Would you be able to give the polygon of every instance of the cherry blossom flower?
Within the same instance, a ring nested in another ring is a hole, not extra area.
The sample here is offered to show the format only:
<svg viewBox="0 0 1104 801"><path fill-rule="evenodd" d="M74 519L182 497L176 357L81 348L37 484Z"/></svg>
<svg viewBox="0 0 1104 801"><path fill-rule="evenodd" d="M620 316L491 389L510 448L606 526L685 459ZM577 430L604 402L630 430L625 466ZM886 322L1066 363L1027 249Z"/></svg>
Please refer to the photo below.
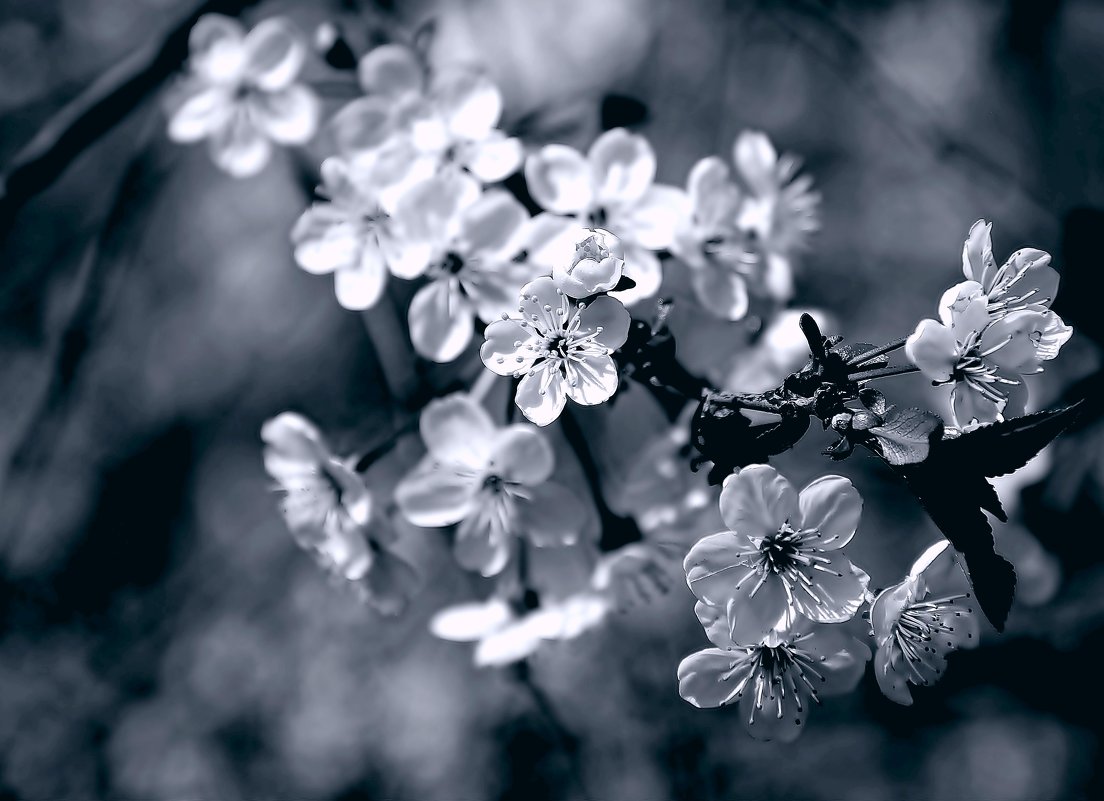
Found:
<svg viewBox="0 0 1104 801"><path fill-rule="evenodd" d="M306 56L306 48L289 22L281 18L266 19L247 33L235 19L211 13L198 19L189 36L189 71L168 97L168 136L175 141L188 143L208 139L213 160L219 168L238 178L257 174L271 158L272 145L297 145L306 143L316 132L320 114L320 103L311 90L296 81Z"/></svg>
<svg viewBox="0 0 1104 801"><path fill-rule="evenodd" d="M1023 415L1028 392L1022 376L1042 371L1043 362L1054 358L1073 332L1053 312L1021 307L995 315L989 311L989 299L978 282L967 281L953 287L944 294L940 304L940 320L924 319L905 343L906 356L933 382L953 384L951 396L954 418L959 425L993 422L998 419Z"/></svg>
<svg viewBox="0 0 1104 801"><path fill-rule="evenodd" d="M323 162L321 168L323 184L319 191L327 200L313 204L298 220L291 233L296 263L311 274L334 274L334 289L339 303L346 309L363 310L374 306L382 294L391 263L402 269L401 246L395 239L390 218L357 172L343 159L332 157Z"/></svg>
<svg viewBox="0 0 1104 801"><path fill-rule="evenodd" d="M941 540L924 551L914 563L906 580L879 593L871 607L871 622L878 647L874 662L877 681L883 693L898 704L912 705L908 684L927 686L938 680L945 671L947 654L956 649L976 647L979 639L979 620L973 609L969 582L948 542Z"/></svg>
<svg viewBox="0 0 1104 801"><path fill-rule="evenodd" d="M685 700L699 708L710 708L737 704L749 734L759 740L792 741L800 735L812 706L821 702L821 698L845 694L852 691L861 679L871 655L868 647L840 626L817 624L802 618L769 631L761 640L746 644L733 636L732 620L722 607L697 602L695 611L709 638L717 647L700 651L685 658L678 667L679 693Z"/></svg>
<svg viewBox="0 0 1104 801"><path fill-rule="evenodd" d="M625 611L636 606L650 603L668 592L677 579L675 575L677 560L683 551L648 542L634 542L622 546L602 556L596 565L591 577L591 585L594 591L606 598L611 609Z"/></svg>
<svg viewBox="0 0 1104 801"><path fill-rule="evenodd" d="M384 521L373 520L372 498L366 486L350 465L332 454L316 427L300 415L286 412L264 423L261 434L265 443L264 466L283 494L281 509L290 531L298 544L313 555L324 570L351 583L366 601L386 613L397 613L403 608L416 582L414 569L390 550L398 536Z"/></svg>
<svg viewBox="0 0 1104 801"><path fill-rule="evenodd" d="M799 164L792 156L779 157L769 139L763 133L744 131L735 140L733 155L736 171L734 175L724 161L716 156L704 158L692 167L686 188L690 206L670 245L672 250L690 269L690 277L696 296L704 308L722 319L739 320L747 314L750 293L768 296L781 303L793 297L791 258L806 246L807 236L819 227L816 215L820 196L810 191L812 180L807 176L795 177Z"/></svg>
<svg viewBox="0 0 1104 801"><path fill-rule="evenodd" d="M621 129L614 129L599 136L585 156L569 146L549 144L527 158L524 170L529 193L541 207L553 213L575 217L581 224L610 231L624 243L625 273L636 283L635 287L615 294L627 305L655 296L662 282L662 271L656 251L670 247L679 221L686 214L687 198L679 188L655 184L656 158L650 145L643 137Z"/></svg>
<svg viewBox="0 0 1104 801"><path fill-rule="evenodd" d="M1047 252L1032 248L1018 250L998 269L993 255L991 236L992 224L979 219L971 228L963 247L962 262L966 280L978 282L989 301L989 312L996 314L1025 309L1044 312L1049 308L1057 293L1059 278L1057 271L1050 265L1051 257Z"/></svg>
<svg viewBox="0 0 1104 801"><path fill-rule="evenodd" d="M421 414L420 433L429 453L397 487L395 497L403 516L417 526L433 528L458 524L453 554L465 569L480 571L485 576L497 575L510 562L521 536L539 548L569 545L577 540L584 522L580 503L566 487L550 479L554 469L554 452L544 435L532 426L520 424L498 428L476 400L460 393L430 403Z"/></svg>
<svg viewBox="0 0 1104 801"><path fill-rule="evenodd" d="M547 425L559 416L568 398L581 405L595 405L608 400L618 388L618 372L610 354L624 343L627 337L630 317L623 305L612 297L601 295L589 301L577 301L557 287L552 277L541 277L527 284L521 290L520 317L497 320L487 327L481 357L485 365L496 374L521 378L515 396L516 404L527 418L538 425Z"/></svg>
<svg viewBox="0 0 1104 801"><path fill-rule="evenodd" d="M398 188L399 192L444 169L463 169L485 184L501 181L522 166L523 150L520 141L497 129L502 111L502 97L497 87L483 73L464 67L447 67L431 72L413 49L396 43L375 48L362 58L358 67L359 82L370 96L351 102L334 117L339 146L372 166L373 174L383 187Z"/></svg>
<svg viewBox="0 0 1104 801"><path fill-rule="evenodd" d="M519 609L497 596L484 602L465 603L447 607L436 614L430 622L430 631L439 638L459 642L477 642L473 659L479 667L502 667L530 657L544 642L574 639L601 623L609 612L608 601L600 594L583 591L560 600L541 604L533 610Z"/></svg>
<svg viewBox="0 0 1104 801"><path fill-rule="evenodd" d="M556 263L553 269L552 277L557 287L570 297L576 299L583 299L593 295L613 290L620 280L624 267L624 249L619 240L607 231L600 229L583 229L574 246L574 251L569 262L565 259Z"/></svg>
<svg viewBox="0 0 1104 801"><path fill-rule="evenodd" d="M788 480L769 465L752 465L725 479L720 496L720 512L729 530L702 538L689 550L684 563L688 585L700 601L729 610L733 638L740 643L758 642L784 617L799 614L813 621L831 623L851 619L865 599L868 576L852 564L840 550L853 538L862 512L862 499L848 479L834 475L817 478L798 494Z"/></svg>
<svg viewBox="0 0 1104 801"><path fill-rule="evenodd" d="M471 341L475 317L488 323L514 307L519 287L536 276L534 266L518 257L523 251L529 217L523 206L504 190L490 190L461 211L447 241L437 245L427 275L431 280L414 295L408 315L412 343L419 354L438 362L449 362L461 354Z"/></svg>

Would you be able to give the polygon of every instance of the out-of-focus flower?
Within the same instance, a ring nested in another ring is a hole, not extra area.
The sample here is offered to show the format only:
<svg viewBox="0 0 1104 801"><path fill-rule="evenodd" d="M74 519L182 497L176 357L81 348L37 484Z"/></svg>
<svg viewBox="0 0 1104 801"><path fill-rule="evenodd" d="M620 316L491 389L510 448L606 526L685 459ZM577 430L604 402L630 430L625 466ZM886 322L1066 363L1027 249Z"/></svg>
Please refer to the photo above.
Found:
<svg viewBox="0 0 1104 801"><path fill-rule="evenodd" d="M475 665L483 667L500 667L522 660L533 654L543 642L574 639L602 622L610 610L607 600L601 594L585 591L546 604L542 602L536 609L518 611L502 598L493 598L485 602L466 603L445 608L434 616L430 623L430 630L437 637L452 641L477 643L474 655Z"/></svg>
<svg viewBox="0 0 1104 801"><path fill-rule="evenodd" d="M768 632L761 641L746 643L733 636L732 621L723 608L699 602L694 607L708 637L717 647L700 651L685 658L678 667L679 692L684 699L698 708L711 708L737 703L749 734L760 740L792 741L801 733L810 709L823 698L848 693L857 685L871 656L869 648L840 626L817 624L801 618Z"/></svg>
<svg viewBox="0 0 1104 801"><path fill-rule="evenodd" d="M571 298L581 299L614 289L621 278L624 267L624 249L619 240L609 232L599 229L586 229L577 244L569 263L561 262L554 266L552 276L556 286Z"/></svg>
<svg viewBox="0 0 1104 801"><path fill-rule="evenodd" d="M396 613L402 609L416 582L413 568L389 550L398 536L385 522L373 520L371 494L349 463L333 456L315 425L299 415L286 411L265 423L260 434L265 443L264 466L284 495L281 508L289 529L299 545L312 554L326 571L353 584L368 602L385 612Z"/></svg>
<svg viewBox="0 0 1104 801"><path fill-rule="evenodd" d="M445 68L431 73L414 50L395 43L374 48L361 59L358 68L360 83L370 96L353 101L335 115L334 124L339 147L367 165L383 189L403 190L443 170L463 169L484 183L498 182L519 169L524 154L520 141L502 133L497 127L502 111L502 97L497 87L483 73L462 67Z"/></svg>
<svg viewBox="0 0 1104 801"><path fill-rule="evenodd" d="M874 662L877 681L883 693L898 704L911 705L912 699L907 684L929 686L945 672L947 654L960 647L971 648L977 645L979 638L979 623L972 607L970 585L948 542L942 540L927 549L916 561L904 581L881 592L871 605L871 621L878 647Z"/></svg>
<svg viewBox="0 0 1104 801"><path fill-rule="evenodd" d="M589 301L576 301L558 288L551 277L541 277L522 287L519 309L522 317L497 320L487 327L481 357L485 365L496 374L521 378L515 396L516 404L527 418L538 425L547 425L558 417L568 397L582 405L596 405L609 399L617 389L618 377L616 366L610 354L625 342L631 317L624 306L612 297L601 295Z"/></svg>
<svg viewBox="0 0 1104 801"><path fill-rule="evenodd" d="M799 495L787 479L769 465L752 465L725 479L720 496L720 512L730 530L704 537L692 547L684 562L688 586L702 602L726 609L731 619L731 636L739 643L759 642L784 616L798 614L818 622L840 622L852 618L866 598L869 577L839 551L853 538L861 516L862 499L849 480L839 476L824 476L808 484Z"/></svg>
<svg viewBox="0 0 1104 801"><path fill-rule="evenodd" d="M979 219L971 228L963 247L962 261L964 274L967 280L979 283L989 302L989 312L997 314L1023 309L1046 312L1056 296L1060 276L1050 265L1051 258L1048 253L1034 248L1016 250L998 270L993 254L991 236L992 224Z"/></svg>
<svg viewBox="0 0 1104 801"><path fill-rule="evenodd" d="M471 341L475 317L488 323L514 307L520 286L535 277L535 267L522 258L529 216L519 202L503 190L491 190L459 212L455 225L445 228L445 241L436 241L427 274L431 281L417 291L411 303L408 314L411 339L416 351L423 356L439 362L451 361L461 354ZM422 214L432 205L428 196L425 204L413 209ZM420 187L413 194L420 197L424 190ZM424 186L431 186L436 182L432 180Z"/></svg>
<svg viewBox="0 0 1104 801"><path fill-rule="evenodd" d="M375 305L383 291L391 263L401 270L403 263L400 246L394 237L390 219L360 175L343 159L331 157L321 164L323 184L319 191L327 200L315 204L301 215L291 233L296 263L311 274L334 274L334 289L339 303L346 309L363 310Z"/></svg>
<svg viewBox="0 0 1104 801"><path fill-rule="evenodd" d="M620 128L603 133L593 144L585 156L569 146L549 144L527 158L524 171L529 192L541 207L556 214L573 216L583 225L608 230L624 243L624 271L637 285L616 295L627 305L656 295L662 281L662 270L655 252L671 246L675 230L687 210L687 198L681 189L654 183L656 164L654 151L643 137Z"/></svg>
<svg viewBox="0 0 1104 801"><path fill-rule="evenodd" d="M478 402L464 393L431 402L422 413L419 430L429 453L398 485L395 495L400 510L411 523L424 527L439 527L459 524L453 551L460 565L489 577L500 573L514 555L520 536L539 548L569 545L577 539L584 523L580 503L566 487L550 479L554 469L554 453L543 434L531 426L520 424L498 428Z"/></svg>
<svg viewBox="0 0 1104 801"><path fill-rule="evenodd" d="M792 258L806 247L808 235L818 229L817 209L820 195L811 191L812 179L807 176L795 177L800 164L793 156L779 156L765 133L746 131L737 136L732 153L737 172L733 175L722 159L714 156L700 160L691 170L688 180L689 209L671 242L671 250L690 268L692 285L702 306L722 319L739 320L747 314L750 292L784 302L793 295Z"/></svg>
<svg viewBox="0 0 1104 801"><path fill-rule="evenodd" d="M603 556L596 565L591 578L592 589L606 598L611 608L621 611L640 605L650 603L669 591L675 580L675 566L682 551L671 548L666 552L657 544L645 542L638 542L624 545Z"/></svg>
<svg viewBox="0 0 1104 801"><path fill-rule="evenodd" d="M1043 362L1054 358L1073 332L1052 312L1021 308L995 315L989 311L989 300L980 283L965 281L948 290L940 301L940 320L922 320L905 344L906 356L934 383L952 383L952 405L956 422L964 426L973 422L986 423L1023 414L1028 396L1022 376L1042 371Z"/></svg>
<svg viewBox="0 0 1104 801"><path fill-rule="evenodd" d="M180 143L208 139L213 160L218 167L237 178L257 174L270 160L273 145L301 145L313 137L318 125L321 104L310 89L296 82L307 51L293 27L285 19L273 18L262 21L247 34L236 20L215 13L202 16L189 34L189 73L178 83L168 98L168 137Z"/></svg>

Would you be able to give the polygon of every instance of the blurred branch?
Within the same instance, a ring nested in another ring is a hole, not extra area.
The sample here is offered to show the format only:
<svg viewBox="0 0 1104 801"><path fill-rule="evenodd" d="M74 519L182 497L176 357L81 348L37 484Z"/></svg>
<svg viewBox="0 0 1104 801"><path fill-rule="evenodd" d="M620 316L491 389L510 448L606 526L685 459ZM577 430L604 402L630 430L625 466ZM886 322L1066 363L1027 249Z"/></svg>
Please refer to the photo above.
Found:
<svg viewBox="0 0 1104 801"><path fill-rule="evenodd" d="M257 0L208 0L173 27L161 40L139 49L99 77L92 85L45 124L40 132L16 156L0 177L0 240L5 237L19 209L37 194L49 186L88 147L127 116L149 95L160 87L187 59L189 34L196 21L205 14L217 13L235 17Z"/></svg>

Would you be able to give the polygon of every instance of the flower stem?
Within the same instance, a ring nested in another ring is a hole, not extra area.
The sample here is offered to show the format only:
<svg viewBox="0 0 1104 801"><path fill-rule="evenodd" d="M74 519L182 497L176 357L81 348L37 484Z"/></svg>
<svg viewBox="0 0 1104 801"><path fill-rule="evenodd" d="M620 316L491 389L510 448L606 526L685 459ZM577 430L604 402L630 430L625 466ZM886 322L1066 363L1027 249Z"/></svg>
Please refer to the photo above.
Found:
<svg viewBox="0 0 1104 801"><path fill-rule="evenodd" d="M856 355L845 363L849 366L859 366L877 357L894 351L904 346L908 337L902 337L868 351Z"/></svg>
<svg viewBox="0 0 1104 801"><path fill-rule="evenodd" d="M849 379L856 382L888 377L916 372L920 369L912 364L886 367L862 372L853 373L848 376Z"/></svg>
<svg viewBox="0 0 1104 801"><path fill-rule="evenodd" d="M483 369L475 381L469 392L470 396L476 400L482 402L495 383L498 376L489 370Z"/></svg>

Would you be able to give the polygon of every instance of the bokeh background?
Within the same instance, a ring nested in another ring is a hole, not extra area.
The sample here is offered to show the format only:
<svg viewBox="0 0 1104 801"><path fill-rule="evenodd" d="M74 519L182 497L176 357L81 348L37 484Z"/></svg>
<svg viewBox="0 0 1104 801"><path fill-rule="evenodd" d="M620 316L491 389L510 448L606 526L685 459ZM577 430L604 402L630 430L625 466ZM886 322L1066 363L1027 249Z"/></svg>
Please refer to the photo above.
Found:
<svg viewBox="0 0 1104 801"><path fill-rule="evenodd" d="M883 699L869 675L856 694L826 704L794 745L754 743L731 711L697 711L677 697L677 661L705 644L684 587L573 642L543 648L530 665L568 734L555 731L509 672L475 670L468 647L432 640L425 625L434 609L472 596L434 532L413 533L428 579L404 618L383 619L328 582L288 536L260 462L262 420L290 407L317 419L341 451L366 447L390 422L389 383L406 353L334 302L329 282L305 275L292 264L287 231L308 200L303 189L310 154L280 158L258 177L237 182L216 171L203 151L168 143L156 93L148 93L45 190L0 223L0 551L0 798L37 799L638 799L988 799L1006 801L1104 797L1097 681L1104 634L1104 424L1091 413L1026 480L1003 488L1015 522L998 533L998 547L1018 564L1022 588L1006 634L953 658L947 678L905 710ZM338 17L359 41L435 16L439 57L483 62L504 90L508 126L523 126L531 138L586 146L604 123L631 122L655 144L661 181L682 185L694 160L728 150L739 129L764 129L782 149L801 153L823 196L823 226L798 275L799 302L835 313L840 332L877 342L906 333L958 276L961 242L975 218L992 219L998 259L1028 243L1054 253L1065 282L1056 307L1078 333L1033 395L1036 407L1102 387L1098 275L1104 239L1104 29L1104 5L1088 0L789 2L641 0L465 0L461 2L270 2L249 9L251 18L285 13L307 30ZM179 0L0 0L0 164L13 165L40 130L93 85L140 67L196 4ZM891 475L867 459L840 467L868 498L863 530L851 553L881 587L896 580L936 531ZM829 469L814 435L779 464L798 483ZM942 403L916 376L895 383L906 398ZM415 380L438 390L456 377L416 365ZM709 341L684 346L690 361L725 345L721 329Z"/></svg>

